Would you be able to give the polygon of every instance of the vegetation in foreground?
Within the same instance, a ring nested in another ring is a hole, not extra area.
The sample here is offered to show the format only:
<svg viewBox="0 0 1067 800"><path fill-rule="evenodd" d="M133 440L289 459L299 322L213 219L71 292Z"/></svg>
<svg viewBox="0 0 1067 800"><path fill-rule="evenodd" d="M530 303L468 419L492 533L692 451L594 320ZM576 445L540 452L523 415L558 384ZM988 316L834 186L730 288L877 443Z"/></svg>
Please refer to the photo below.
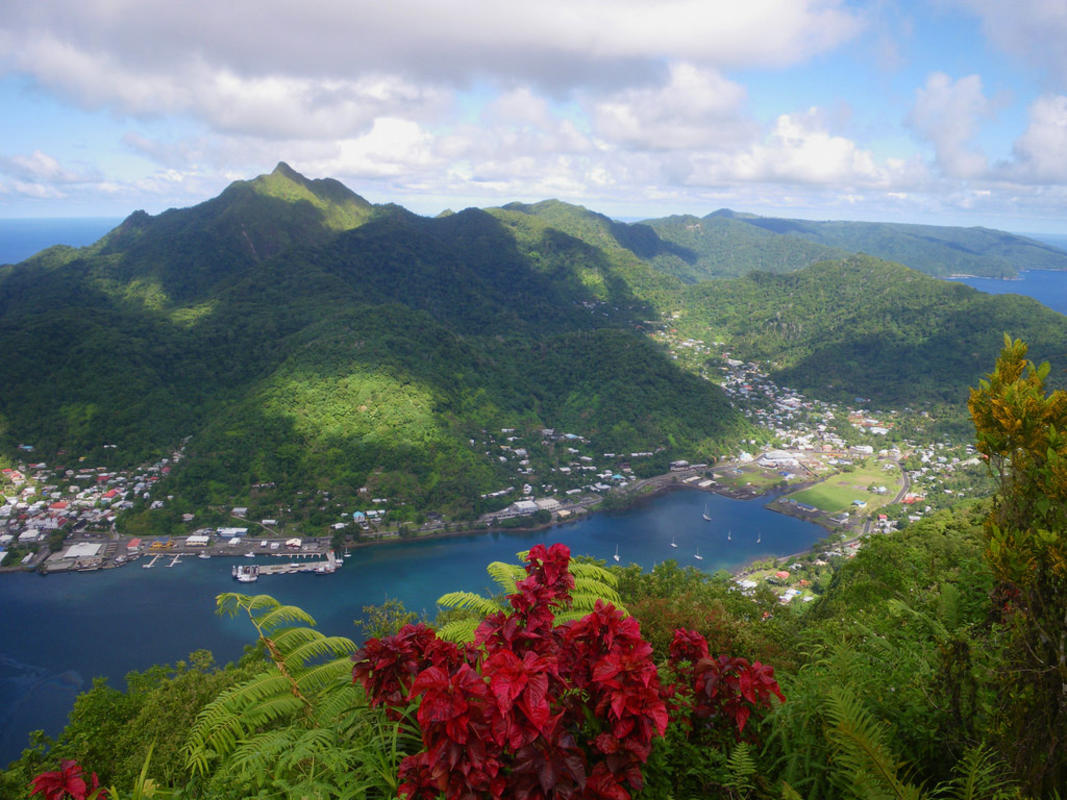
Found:
<svg viewBox="0 0 1067 800"><path fill-rule="evenodd" d="M965 505L923 521L898 535L876 537L836 574L820 599L802 614L759 591L747 597L725 576L708 576L667 563L647 573L633 570L573 572L560 548L532 552L504 612L491 602L471 644L453 645L388 609L374 617L380 634L357 652L354 684L351 639L319 634L306 614L265 597L221 596L222 608L247 615L257 634L256 646L240 663L218 671L205 661L133 681L125 694L99 684L79 699L67 728L55 743L38 737L2 777L3 796L26 796L35 778L68 759L139 796L148 796L137 766L157 782L156 797L407 797L654 798L734 797L757 798L1052 798L1067 779L1064 749L1067 630L1060 622L1067 600L1067 439L1067 393L1046 391L1047 368L1026 361L1026 345L1009 339L992 373L970 395L979 451L988 458L999 491L992 503ZM594 595L612 582L629 615L595 600L592 614L557 625L556 614L574 587ZM769 701L779 686L785 702ZM738 654L742 662L711 653Z"/></svg>

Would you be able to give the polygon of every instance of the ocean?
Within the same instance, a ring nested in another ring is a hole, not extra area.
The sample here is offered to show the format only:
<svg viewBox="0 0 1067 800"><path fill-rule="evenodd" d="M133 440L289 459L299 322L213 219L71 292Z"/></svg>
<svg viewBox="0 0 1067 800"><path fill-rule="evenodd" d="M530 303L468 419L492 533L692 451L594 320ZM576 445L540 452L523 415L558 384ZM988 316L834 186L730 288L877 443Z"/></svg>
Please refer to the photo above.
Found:
<svg viewBox="0 0 1067 800"><path fill-rule="evenodd" d="M29 218L25 219L0 219L0 264L15 264L50 246L61 244L77 247L87 246L95 242L123 221L117 218Z"/></svg>

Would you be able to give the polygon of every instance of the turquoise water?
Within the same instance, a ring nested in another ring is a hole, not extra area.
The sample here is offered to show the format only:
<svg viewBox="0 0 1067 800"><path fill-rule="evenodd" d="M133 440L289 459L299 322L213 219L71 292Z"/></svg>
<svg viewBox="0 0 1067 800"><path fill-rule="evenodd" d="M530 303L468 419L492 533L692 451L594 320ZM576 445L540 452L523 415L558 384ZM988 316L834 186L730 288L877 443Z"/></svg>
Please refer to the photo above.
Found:
<svg viewBox="0 0 1067 800"><path fill-rule="evenodd" d="M540 532L467 535L429 541L399 542L354 550L342 569L330 577L305 574L266 576L253 586L236 584L229 575L233 559L186 559L171 569L162 558L151 571L137 565L92 573L43 576L22 574L0 575L0 734L0 763L18 756L29 731L38 728L54 735L62 726L76 694L91 684L92 676L105 675L117 687L129 670L177 661L198 648L211 649L220 663L237 658L252 637L248 624L214 615L214 596L220 592L244 590L271 594L283 602L300 606L312 614L325 633L356 637L353 622L363 607L397 597L410 609L434 615L436 597L450 590L494 592L484 567L493 560L514 562L516 553L538 543L564 542L576 554L589 555L611 563L617 546L621 564L636 563L646 568L670 558L707 571L736 568L755 558L799 552L825 536L823 528L764 509L767 499L739 501L695 491L680 491L664 495L622 514L604 514ZM714 522L701 519L706 506Z"/></svg>

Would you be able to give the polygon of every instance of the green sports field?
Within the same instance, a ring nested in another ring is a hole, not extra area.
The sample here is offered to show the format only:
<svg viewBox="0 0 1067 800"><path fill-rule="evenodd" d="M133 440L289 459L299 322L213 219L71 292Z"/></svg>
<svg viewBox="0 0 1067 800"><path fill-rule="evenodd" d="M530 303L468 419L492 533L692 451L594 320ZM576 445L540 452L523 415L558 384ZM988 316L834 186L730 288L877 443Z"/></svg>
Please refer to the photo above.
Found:
<svg viewBox="0 0 1067 800"><path fill-rule="evenodd" d="M900 484L900 471L895 466L892 471L884 470L878 460L871 460L853 471L838 473L808 488L791 494L786 497L797 502L808 504L828 513L834 513L844 510L851 510L854 499L864 501L868 504L862 511L866 512L886 504L895 497ZM867 491L867 487L873 484L885 486L888 491L884 496Z"/></svg>

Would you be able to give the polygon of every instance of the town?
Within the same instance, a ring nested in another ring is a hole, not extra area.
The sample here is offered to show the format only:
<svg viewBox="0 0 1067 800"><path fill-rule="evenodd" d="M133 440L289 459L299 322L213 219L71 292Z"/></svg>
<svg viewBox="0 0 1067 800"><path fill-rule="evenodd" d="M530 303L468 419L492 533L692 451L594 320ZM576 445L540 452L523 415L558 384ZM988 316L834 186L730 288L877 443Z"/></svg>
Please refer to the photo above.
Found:
<svg viewBox="0 0 1067 800"><path fill-rule="evenodd" d="M742 499L773 493L772 509L820 524L829 532L821 547L806 556L749 565L738 580L746 592L765 581L785 603L798 597L809 601L836 559L851 557L867 536L893 532L965 497L988 493L989 479L972 446L956 440L922 441L927 415L908 410L871 411L859 403L852 406L816 400L772 381L765 366L732 358L721 344L680 337L668 323L652 334L681 365L717 383L759 432L735 452L720 454L704 463L665 460L666 448L618 453L597 451L586 435L547 428L483 430L468 445L512 473L513 482L480 496L485 510L473 520L451 520L432 512L410 519L403 499L373 496L363 487L359 508L345 507L325 493L317 499L336 519L318 531L276 513L276 518L252 519L246 506L225 509L226 525L203 526L192 513L181 516L189 535L149 537L121 535L120 515L138 506L156 510L167 505L166 478L184 456L184 444L154 462L128 472L88 466L53 466L34 459L33 445L20 445L24 460L0 471L0 567L46 572L101 569L145 559L143 566L174 566L184 557L275 555L322 560L341 547L405 536L440 535L460 531L535 527L563 523L597 510L622 508L642 498L673 489L704 490Z"/></svg>

